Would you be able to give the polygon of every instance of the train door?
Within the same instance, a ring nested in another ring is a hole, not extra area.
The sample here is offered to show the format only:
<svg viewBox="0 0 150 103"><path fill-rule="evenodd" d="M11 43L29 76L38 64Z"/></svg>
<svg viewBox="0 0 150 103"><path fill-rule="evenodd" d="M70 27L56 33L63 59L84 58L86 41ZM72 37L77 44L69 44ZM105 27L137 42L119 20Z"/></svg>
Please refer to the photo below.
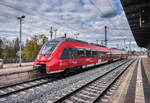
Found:
<svg viewBox="0 0 150 103"><path fill-rule="evenodd" d="M75 48L69 47L69 59L70 57L69 62L69 67L72 68L77 66L78 64L77 59L76 61L77 55L77 49Z"/></svg>
<svg viewBox="0 0 150 103"><path fill-rule="evenodd" d="M67 46L65 49L64 47L63 53L62 53L60 62L61 68L62 69L70 68L70 61L69 48Z"/></svg>
<svg viewBox="0 0 150 103"><path fill-rule="evenodd" d="M76 66L78 62L74 59L77 58L77 52L75 48L70 47L66 47L63 52L61 58L61 65L62 63L61 67L66 69L67 68L72 68Z"/></svg>
<svg viewBox="0 0 150 103"><path fill-rule="evenodd" d="M102 55L100 51L97 51L98 57L98 63L99 65L102 61Z"/></svg>
<svg viewBox="0 0 150 103"><path fill-rule="evenodd" d="M70 46L68 49L68 53L69 59L68 64L69 68L72 68L72 58L73 60L72 55L72 48Z"/></svg>
<svg viewBox="0 0 150 103"><path fill-rule="evenodd" d="M78 59L77 61L78 56L77 52L77 48L71 48L71 61L72 59L71 63L72 67L74 67L78 66Z"/></svg>

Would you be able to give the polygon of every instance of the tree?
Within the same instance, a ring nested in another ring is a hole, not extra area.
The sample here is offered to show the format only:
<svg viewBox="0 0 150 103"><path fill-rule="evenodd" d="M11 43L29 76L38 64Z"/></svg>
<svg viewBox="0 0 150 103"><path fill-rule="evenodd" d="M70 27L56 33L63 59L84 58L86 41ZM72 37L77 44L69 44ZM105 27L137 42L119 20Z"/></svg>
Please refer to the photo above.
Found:
<svg viewBox="0 0 150 103"><path fill-rule="evenodd" d="M14 41L14 55L17 59L18 57L18 55L17 54L19 50L19 38L15 38L17 39ZM23 47L23 46L22 45L22 47Z"/></svg>
<svg viewBox="0 0 150 103"><path fill-rule="evenodd" d="M14 59L18 58L17 53L19 50L19 40L17 37L16 40L9 41L4 38L3 40L2 51L2 57L6 59Z"/></svg>
<svg viewBox="0 0 150 103"><path fill-rule="evenodd" d="M26 58L31 59L35 59L39 51L42 46L48 39L44 34L40 34L42 35L37 35L39 36L36 35L31 38L31 40L27 40L26 44L23 51L23 57Z"/></svg>

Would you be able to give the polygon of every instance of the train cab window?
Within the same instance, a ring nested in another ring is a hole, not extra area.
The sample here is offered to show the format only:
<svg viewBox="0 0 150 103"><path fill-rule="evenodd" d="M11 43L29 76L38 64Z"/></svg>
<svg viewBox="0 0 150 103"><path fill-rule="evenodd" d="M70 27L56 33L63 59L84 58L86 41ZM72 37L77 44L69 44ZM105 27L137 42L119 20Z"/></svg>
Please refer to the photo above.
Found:
<svg viewBox="0 0 150 103"><path fill-rule="evenodd" d="M85 57L85 53L84 49L79 49L77 50L78 58L84 58Z"/></svg>
<svg viewBox="0 0 150 103"><path fill-rule="evenodd" d="M92 55L91 50L86 50L86 57L91 57L92 56L91 53Z"/></svg>
<svg viewBox="0 0 150 103"><path fill-rule="evenodd" d="M55 48L57 44L58 43L52 43L54 42L50 43L52 42L46 42L43 46L40 51L40 54L45 55L52 53Z"/></svg>
<svg viewBox="0 0 150 103"><path fill-rule="evenodd" d="M61 59L69 59L69 52L68 48L64 48L63 52L61 56Z"/></svg>

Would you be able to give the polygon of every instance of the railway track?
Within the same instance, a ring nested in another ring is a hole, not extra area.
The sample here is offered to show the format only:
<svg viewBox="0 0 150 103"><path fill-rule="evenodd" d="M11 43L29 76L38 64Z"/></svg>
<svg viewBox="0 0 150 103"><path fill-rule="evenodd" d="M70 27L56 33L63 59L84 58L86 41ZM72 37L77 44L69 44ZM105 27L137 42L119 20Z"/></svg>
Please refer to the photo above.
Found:
<svg viewBox="0 0 150 103"><path fill-rule="evenodd" d="M5 86L2 87L1 85L0 90L0 98L1 98L11 95L15 94L19 92L20 92L33 88L38 87L42 85L50 83L54 81L60 80L66 78L66 77L61 78L63 77L55 78L47 78L47 76L42 76L44 77L41 77L34 79L21 82ZM80 74L79 72L78 74Z"/></svg>
<svg viewBox="0 0 150 103"><path fill-rule="evenodd" d="M49 83L50 82L56 81L56 80L60 80L61 76L59 79L57 78L58 79L54 78L53 79L51 78L52 79L48 78L51 76L48 75L44 75L46 76L41 76L37 78L27 80L15 83L9 84L2 86L0 86L0 98L2 98L2 97L17 93L18 92L22 91L35 87L45 84ZM110 63L106 63L106 64L99 65L102 66ZM81 71L79 72L81 73L85 71L85 70ZM87 69L88 71L89 66ZM69 76L67 75L68 76L63 76L65 77ZM70 77L72 75L71 73ZM93 68L95 67L90 67Z"/></svg>
<svg viewBox="0 0 150 103"><path fill-rule="evenodd" d="M47 77L48 77L50 76L45 74L43 77L40 73L38 76L39 76L39 77L25 80L13 83L7 84L4 85L0 84L0 90L6 88L17 85L29 82L36 80L42 79L43 78L43 79ZM18 74L16 73L12 73L8 74L4 75L6 74L2 75L4 74L1 75L0 73L0 77L5 75L6 76L13 75L14 74ZM111 63L108 63L110 62L99 65L97 66L101 66L106 65ZM23 73L30 72L28 71L22 71L24 72L19 72L20 74ZM95 68L93 67L87 67L86 70L88 70L92 68ZM80 72L84 72L85 70L81 71L77 71ZM36 71L38 70L30 70L32 71ZM36 73L38 74L39 72ZM96 65L95 67L97 67ZM113 63L113 62L112 61L112 63ZM46 76L45 77L45 75L46 75Z"/></svg>
<svg viewBox="0 0 150 103"><path fill-rule="evenodd" d="M25 83L26 83L38 80L46 78L48 76L41 76L39 77L30 79L18 82L8 84L2 85L0 85L0 90L3 89L7 88L18 85Z"/></svg>
<svg viewBox="0 0 150 103"><path fill-rule="evenodd" d="M0 89L0 98L6 96L17 93L18 92L22 91L35 87L45 84L50 83L48 82L52 82L58 80L58 78L47 78L50 76L41 76L41 77L29 80L28 80L21 82L16 83L4 86L1 86Z"/></svg>
<svg viewBox="0 0 150 103"><path fill-rule="evenodd" d="M93 103L97 102L100 98L111 86L124 72L134 61L135 60L131 60L131 61L124 63L117 67L107 72L101 76L86 84L80 87L68 94L52 102L57 103L62 103L60 102L65 103Z"/></svg>

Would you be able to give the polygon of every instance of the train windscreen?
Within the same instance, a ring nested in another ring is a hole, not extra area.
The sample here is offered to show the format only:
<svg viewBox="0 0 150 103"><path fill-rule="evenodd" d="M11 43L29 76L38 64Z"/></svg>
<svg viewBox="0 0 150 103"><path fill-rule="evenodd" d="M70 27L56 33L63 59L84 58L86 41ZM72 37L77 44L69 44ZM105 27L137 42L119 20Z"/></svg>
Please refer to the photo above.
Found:
<svg viewBox="0 0 150 103"><path fill-rule="evenodd" d="M52 52L55 48L58 43L56 42L48 42L44 44L40 52L40 54L45 55L53 53Z"/></svg>

